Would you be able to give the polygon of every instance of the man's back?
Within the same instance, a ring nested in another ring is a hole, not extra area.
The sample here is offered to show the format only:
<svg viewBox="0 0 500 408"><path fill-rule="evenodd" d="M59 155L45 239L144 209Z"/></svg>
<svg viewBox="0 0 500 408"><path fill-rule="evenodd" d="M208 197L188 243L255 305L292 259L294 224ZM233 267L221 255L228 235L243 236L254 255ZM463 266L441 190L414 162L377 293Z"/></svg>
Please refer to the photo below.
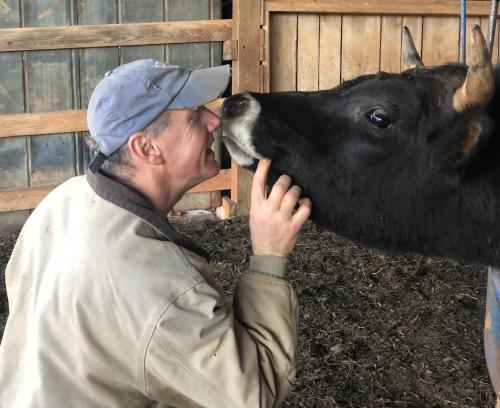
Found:
<svg viewBox="0 0 500 408"><path fill-rule="evenodd" d="M24 227L6 271L6 277L11 315L8 321L0 351L0 406L12 407L105 406L143 406L149 401L143 394L142 361L153 329L161 313L178 295L204 279L190 263L198 261L196 256L188 261L183 252L172 242L156 239L154 230L135 215L99 197L90 187L83 176L69 181L57 189L37 208ZM204 260L200 257L198 265L202 271ZM169 267L168 258L172 258L175 266ZM158 261L163 262L163 267L158 268Z"/></svg>

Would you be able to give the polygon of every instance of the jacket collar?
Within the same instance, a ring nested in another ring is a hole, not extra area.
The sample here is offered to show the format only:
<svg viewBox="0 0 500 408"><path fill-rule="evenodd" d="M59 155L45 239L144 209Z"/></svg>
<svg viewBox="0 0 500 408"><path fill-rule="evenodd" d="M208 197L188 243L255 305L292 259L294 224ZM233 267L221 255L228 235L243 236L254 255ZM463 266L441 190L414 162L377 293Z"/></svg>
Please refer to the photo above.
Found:
<svg viewBox="0 0 500 408"><path fill-rule="evenodd" d="M168 240L197 254L205 258L210 262L210 255L193 240L175 230L168 221L166 217L162 217L155 213L152 205L147 198L137 191L107 176L100 172L93 173L89 171L86 176L89 184L93 190L99 197L116 205L138 216L151 226Z"/></svg>

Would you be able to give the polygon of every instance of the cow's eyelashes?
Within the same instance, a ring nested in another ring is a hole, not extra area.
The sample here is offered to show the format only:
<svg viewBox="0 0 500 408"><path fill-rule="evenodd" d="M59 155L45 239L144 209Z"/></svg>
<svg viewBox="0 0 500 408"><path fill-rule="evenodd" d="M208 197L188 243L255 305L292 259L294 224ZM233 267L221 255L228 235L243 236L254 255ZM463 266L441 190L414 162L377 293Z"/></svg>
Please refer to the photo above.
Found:
<svg viewBox="0 0 500 408"><path fill-rule="evenodd" d="M384 129L388 128L391 124L392 123L391 119L385 112L378 109L372 111L368 113L368 119L371 123L373 125L377 127L377 128Z"/></svg>

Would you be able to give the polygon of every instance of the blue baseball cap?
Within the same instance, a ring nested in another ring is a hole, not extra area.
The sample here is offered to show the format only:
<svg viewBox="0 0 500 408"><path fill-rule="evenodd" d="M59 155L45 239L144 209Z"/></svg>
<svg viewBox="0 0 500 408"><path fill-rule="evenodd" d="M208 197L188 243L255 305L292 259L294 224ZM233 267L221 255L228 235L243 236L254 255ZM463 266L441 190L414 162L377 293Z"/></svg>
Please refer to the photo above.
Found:
<svg viewBox="0 0 500 408"><path fill-rule="evenodd" d="M227 87L230 76L230 66L226 65L196 70L193 71L150 59L142 59L125 64L107 72L94 90L89 101L87 116L88 127L91 135L100 149L93 158L89 166L91 172L96 172L102 165L107 156L113 153L126 143L131 135L146 128L154 119L166 109L197 108L219 97Z"/></svg>

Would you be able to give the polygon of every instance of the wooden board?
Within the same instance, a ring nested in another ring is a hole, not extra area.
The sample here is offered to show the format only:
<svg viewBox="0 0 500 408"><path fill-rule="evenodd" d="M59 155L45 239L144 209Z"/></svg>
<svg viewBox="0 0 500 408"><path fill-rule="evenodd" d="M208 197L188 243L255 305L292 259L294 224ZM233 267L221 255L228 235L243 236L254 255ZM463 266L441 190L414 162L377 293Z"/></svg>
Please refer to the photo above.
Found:
<svg viewBox="0 0 500 408"><path fill-rule="evenodd" d="M11 51L101 47L130 46L149 44L182 43L218 41L224 41L231 38L232 28L231 20L216 20L212 21L183 22L169 23L144 23L113 25L80 26L10 29L0 30L0 52ZM130 17L125 15L125 19Z"/></svg>
<svg viewBox="0 0 500 408"><path fill-rule="evenodd" d="M320 34L319 57L319 89L329 89L339 84L341 77L341 47L342 25L342 17L337 15L320 15Z"/></svg>
<svg viewBox="0 0 500 408"><path fill-rule="evenodd" d="M269 26L270 56L270 91L291 91L296 90L297 62L297 48L295 44L297 43L297 26L298 16L295 14L273 13L270 18Z"/></svg>
<svg viewBox="0 0 500 408"><path fill-rule="evenodd" d="M11 190L4 190L0 191L0 213L4 212L31 209L35 208L42 199L57 186L55 185L51 185L47 186L35 187L30 188ZM219 174L213 178L205 181L189 191L191 193L200 193L211 192L229 189L231 182L231 174L230 170L221 170Z"/></svg>
<svg viewBox="0 0 500 408"><path fill-rule="evenodd" d="M402 16L383 16L381 23L381 34L380 69L387 72L401 72L401 57L402 35Z"/></svg>
<svg viewBox="0 0 500 408"><path fill-rule="evenodd" d="M298 19L297 54L297 91L318 91L319 81L319 16L314 14L299 14Z"/></svg>
<svg viewBox="0 0 500 408"><path fill-rule="evenodd" d="M432 66L452 62L457 62L459 58L459 33L460 21L458 17L424 17L423 22L422 60L425 66Z"/></svg>
<svg viewBox="0 0 500 408"><path fill-rule="evenodd" d="M396 15L400 16L407 15L452 16L460 16L460 1L456 0L422 0L418 1L412 0L373 0L369 1L349 0L266 0L265 8L266 12L324 13L328 13L366 15ZM478 0L468 0L467 5L467 11L469 16L488 16L490 11L489 2Z"/></svg>
<svg viewBox="0 0 500 408"><path fill-rule="evenodd" d="M380 65L380 43L381 17L377 16L343 16L342 41L342 80L348 80L363 74L378 72Z"/></svg>
<svg viewBox="0 0 500 408"><path fill-rule="evenodd" d="M233 66L232 87L233 93L248 91L259 91L261 88L260 73L261 75L260 58L261 53L260 46L260 29L261 17L260 0L233 0L233 39L238 40L237 47L237 51L238 59L233 62ZM231 199L238 203L237 215L248 215L250 206L250 194L252 175L248 170L239 167L234 163L232 164L233 172L231 194Z"/></svg>
<svg viewBox="0 0 500 408"><path fill-rule="evenodd" d="M0 127L0 138L5 138L14 136L33 135L44 135L52 133L60 133L84 131L88 130L86 119L86 109L72 110L57 112L34 113L5 115L0 115L0 119L2 123L2 127ZM219 98L204 105L209 109L218 115L224 98Z"/></svg>

